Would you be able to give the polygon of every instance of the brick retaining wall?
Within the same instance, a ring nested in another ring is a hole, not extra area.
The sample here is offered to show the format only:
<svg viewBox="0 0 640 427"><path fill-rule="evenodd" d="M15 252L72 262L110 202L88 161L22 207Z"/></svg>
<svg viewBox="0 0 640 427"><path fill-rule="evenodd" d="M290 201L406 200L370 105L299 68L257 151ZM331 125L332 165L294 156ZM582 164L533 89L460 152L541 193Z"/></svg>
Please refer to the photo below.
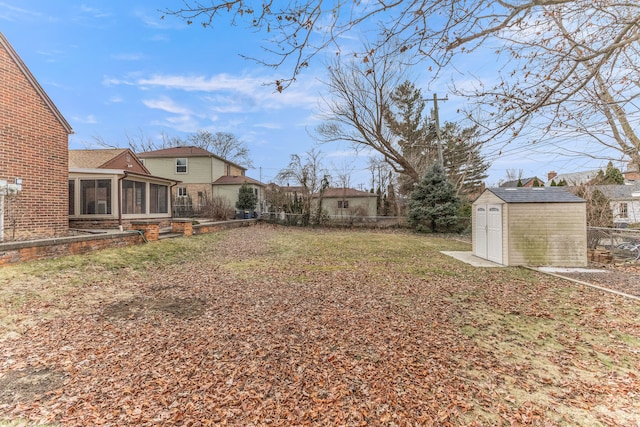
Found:
<svg viewBox="0 0 640 427"><path fill-rule="evenodd" d="M60 257L61 256L80 254L108 248L115 248L143 244L144 240L138 231L124 231L99 234L93 234L37 240L4 243L0 243L0 266L22 262ZM184 227L182 231L186 237L190 226L193 235L202 234L256 224L255 218L250 220L236 220L220 222L199 224L194 225L190 222L178 221ZM145 223L139 222L138 227L146 228L142 231L148 243L152 242L154 237L157 241L158 223L150 222ZM147 225L154 235L147 234Z"/></svg>
<svg viewBox="0 0 640 427"><path fill-rule="evenodd" d="M98 234L29 241L17 242L0 244L0 266L13 263L45 259L68 255L80 254L102 249L122 247L138 244L142 242L142 237L137 232L123 232L125 233L103 234Z"/></svg>

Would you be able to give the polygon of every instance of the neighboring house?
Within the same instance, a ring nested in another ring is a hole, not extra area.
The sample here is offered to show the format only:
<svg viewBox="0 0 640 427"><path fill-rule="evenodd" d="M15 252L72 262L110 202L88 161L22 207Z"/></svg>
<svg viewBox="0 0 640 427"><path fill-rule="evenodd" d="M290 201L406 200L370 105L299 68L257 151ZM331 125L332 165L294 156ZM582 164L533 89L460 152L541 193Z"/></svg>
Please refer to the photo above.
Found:
<svg viewBox="0 0 640 427"><path fill-rule="evenodd" d="M232 209L236 209L235 204L238 199L239 191L242 185L246 183L254 192L257 199L257 203L254 211L261 213L266 210L265 191L266 185L254 179L244 176L221 176L212 184L212 193L214 197L219 197L228 202Z"/></svg>
<svg viewBox="0 0 640 427"><path fill-rule="evenodd" d="M375 217L377 214L377 196L373 193L347 188L327 188L323 194L323 209L331 218L340 217Z"/></svg>
<svg viewBox="0 0 640 427"><path fill-rule="evenodd" d="M616 226L640 223L640 184L627 184L623 185L599 185L594 187L602 192L604 196L609 199L614 223Z"/></svg>
<svg viewBox="0 0 640 427"><path fill-rule="evenodd" d="M245 177L246 168L224 159L198 147L188 146L186 147L174 147L141 153L137 155L153 175L181 181L179 185L173 188L172 195L176 217L191 214L196 214L202 209L209 198L216 195L224 197L229 206L234 210L238 197L238 191L245 179L257 190L259 203L257 208L260 212L264 205L264 185L258 181ZM218 181L221 177L229 177L225 180Z"/></svg>
<svg viewBox="0 0 640 427"><path fill-rule="evenodd" d="M130 149L105 149L103 150L69 150L68 209L69 221L71 228L118 228L129 229L132 220L157 220L169 222L171 215L171 204L170 191L179 181L151 175L148 170Z"/></svg>
<svg viewBox="0 0 640 427"><path fill-rule="evenodd" d="M377 195L373 193L361 191L349 188L326 188L322 195L322 208L325 214L333 218L372 217L377 217ZM300 186L280 186L272 183L268 185L271 194L270 207L271 211L276 212L287 211L295 201L297 199L301 201L305 194L308 194L304 187ZM311 202L314 210L317 206L320 195L316 193L312 195Z"/></svg>
<svg viewBox="0 0 640 427"><path fill-rule="evenodd" d="M548 181L544 185L548 187L551 186L553 181L557 185L561 183L567 186L578 186L583 184L587 184L593 180L598 174L600 171L599 169L595 170L579 172L563 174L558 174L552 171L548 173Z"/></svg>
<svg viewBox="0 0 640 427"><path fill-rule="evenodd" d="M2 33L0 33L0 241L25 240L68 235L67 198L67 163L68 135L73 133L70 126L36 80Z"/></svg>
<svg viewBox="0 0 640 427"><path fill-rule="evenodd" d="M523 187L528 188L538 186L544 186L544 181L536 177L532 177L528 178L523 178L516 180L507 181L500 184L499 186L503 188L508 188ZM536 181L538 182L538 185L535 185ZM521 185L517 185L520 181Z"/></svg>

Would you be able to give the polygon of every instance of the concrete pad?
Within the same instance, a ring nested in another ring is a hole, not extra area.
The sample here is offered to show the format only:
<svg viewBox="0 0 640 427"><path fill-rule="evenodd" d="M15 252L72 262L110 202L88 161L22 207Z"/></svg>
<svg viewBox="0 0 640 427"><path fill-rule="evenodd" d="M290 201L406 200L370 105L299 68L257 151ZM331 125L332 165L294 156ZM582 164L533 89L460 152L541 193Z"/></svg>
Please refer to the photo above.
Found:
<svg viewBox="0 0 640 427"><path fill-rule="evenodd" d="M569 267L539 267L536 269L542 272L553 273L573 273L571 272L580 273L607 273L609 270L597 269L592 269L576 267L577 268Z"/></svg>
<svg viewBox="0 0 640 427"><path fill-rule="evenodd" d="M441 253L452 257L458 260L471 265L475 267L490 267L494 268L499 267L505 267L504 265L500 264L484 259L480 258L476 256L471 252L467 251L441 251Z"/></svg>

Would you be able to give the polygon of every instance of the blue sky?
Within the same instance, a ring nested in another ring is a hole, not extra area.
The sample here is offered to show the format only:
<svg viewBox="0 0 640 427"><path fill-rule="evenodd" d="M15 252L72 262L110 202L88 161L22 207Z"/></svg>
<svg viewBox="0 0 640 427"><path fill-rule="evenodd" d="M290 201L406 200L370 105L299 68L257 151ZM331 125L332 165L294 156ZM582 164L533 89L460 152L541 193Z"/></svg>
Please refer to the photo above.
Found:
<svg viewBox="0 0 640 427"><path fill-rule="evenodd" d="M261 56L260 35L221 22L216 30L204 29L197 24L189 26L176 18L161 19L160 7L180 4L179 0L160 2L143 1L95 0L90 2L37 0L0 0L0 29L76 132L70 137L70 148L97 148L96 137L114 146L127 147L127 137L160 140L162 135L183 137L200 129L233 133L248 144L255 167L247 172L249 176L269 183L288 163L291 153L303 154L315 145L309 134L319 123L318 111L323 90L324 66L318 61L282 93L276 93L268 83L287 75L288 69L277 71L242 58L239 54ZM563 158L552 164L549 158L528 150L508 148L502 156L489 152L492 163L488 184L492 185L504 178L506 169L523 169L524 176L544 176L552 169L565 173L595 166L589 163ZM348 146L325 145L318 147L324 154L324 165L334 174L352 171L351 185L355 187L362 183L368 188L370 174L366 170L366 156L355 160ZM462 101L452 98L440 104L440 122L461 120L456 112ZM474 65L476 76L483 71L490 76L495 62L494 58ZM431 97L433 84L423 92ZM439 91L444 96L446 88Z"/></svg>

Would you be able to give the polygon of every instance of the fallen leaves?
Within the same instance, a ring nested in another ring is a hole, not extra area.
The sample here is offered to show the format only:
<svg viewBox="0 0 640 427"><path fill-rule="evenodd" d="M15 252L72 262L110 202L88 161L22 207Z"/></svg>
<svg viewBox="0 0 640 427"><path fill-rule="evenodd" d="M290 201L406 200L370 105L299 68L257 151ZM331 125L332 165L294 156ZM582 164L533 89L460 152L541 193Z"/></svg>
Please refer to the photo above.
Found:
<svg viewBox="0 0 640 427"><path fill-rule="evenodd" d="M70 302L70 315L43 318L18 339L0 343L4 363L0 367L0 389L14 386L6 378L54 371L63 384L52 383L31 396L5 397L0 403L0 412L6 417L75 425L349 425L448 426L467 425L546 425L577 424L628 425L640 411L638 393L638 307L615 297L573 287L559 280L516 269L489 272L457 264L437 253L437 248L454 243L410 235L313 231L267 227L253 227L224 233L224 238L207 248L209 257L159 268L137 277L134 287L126 275L120 279L129 292L115 302L110 294L92 304ZM35 302L22 310L46 310ZM429 266L430 274L417 267Z"/></svg>

